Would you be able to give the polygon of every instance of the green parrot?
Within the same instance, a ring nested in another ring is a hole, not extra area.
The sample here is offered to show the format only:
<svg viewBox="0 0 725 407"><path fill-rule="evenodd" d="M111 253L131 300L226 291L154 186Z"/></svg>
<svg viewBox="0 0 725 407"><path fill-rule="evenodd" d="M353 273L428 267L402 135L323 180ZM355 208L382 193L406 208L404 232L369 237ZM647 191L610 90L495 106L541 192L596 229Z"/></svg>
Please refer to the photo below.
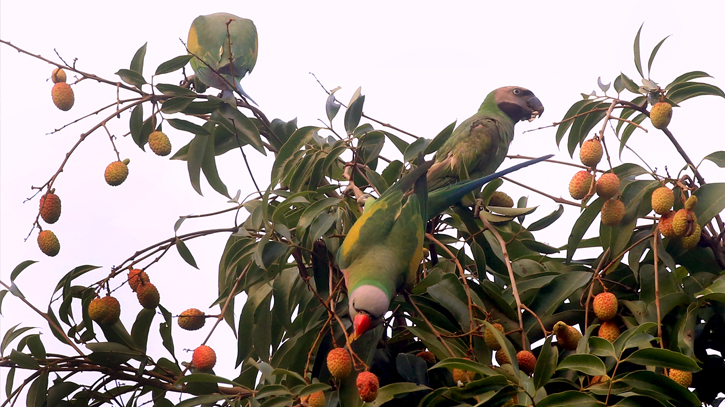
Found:
<svg viewBox="0 0 725 407"><path fill-rule="evenodd" d="M354 329L353 338L357 338L369 329L380 323L397 293L412 286L422 257L426 222L459 201L462 197L492 180L551 157L550 155L521 163L494 174L449 185L432 192L427 192L426 172L435 164L433 160L421 164L384 192L378 199L368 198L362 214L351 228L337 253L337 262L343 274L348 291L350 316ZM412 186L414 193L408 193Z"/></svg>
<svg viewBox="0 0 725 407"><path fill-rule="evenodd" d="M474 179L493 173L501 164L506 156L514 134L514 125L521 120L531 120L543 114L544 108L541 102L530 90L515 86L500 87L489 93L479 108L478 112L461 123L436 153L435 163L428 172L428 182L430 191L464 178Z"/></svg>
<svg viewBox="0 0 725 407"><path fill-rule="evenodd" d="M254 102L242 89L240 82L244 76L252 71L256 63L258 51L258 43L256 27L252 21L227 13L217 13L198 17L193 22L189 31L187 46L190 53L197 57L191 60L191 65L197 77L205 84L211 87L222 90L223 98L232 94L233 89ZM232 61L230 65L229 51L231 47ZM228 27L229 36L227 32L227 23L231 20ZM234 85L235 89L230 88L229 83Z"/></svg>

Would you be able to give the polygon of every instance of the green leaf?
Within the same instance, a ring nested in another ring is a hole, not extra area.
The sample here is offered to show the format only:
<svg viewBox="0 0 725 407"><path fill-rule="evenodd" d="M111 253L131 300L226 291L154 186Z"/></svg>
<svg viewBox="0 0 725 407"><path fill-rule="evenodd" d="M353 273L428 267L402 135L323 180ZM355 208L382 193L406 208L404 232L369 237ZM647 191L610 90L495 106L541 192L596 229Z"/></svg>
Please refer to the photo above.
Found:
<svg viewBox="0 0 725 407"><path fill-rule="evenodd" d="M628 374L620 379L622 383L634 389L637 393L644 394L659 400L667 405L672 405L698 407L702 405L695 395L686 388L677 384L670 378L662 374L657 374L651 371L637 371Z"/></svg>
<svg viewBox="0 0 725 407"><path fill-rule="evenodd" d="M337 90L331 92L326 101L325 108L327 117L332 127L332 122L339 110L341 105L335 98L334 94Z"/></svg>
<svg viewBox="0 0 725 407"><path fill-rule="evenodd" d="M24 327L16 330L14 329L21 324L17 324L9 329L5 334L2 341L0 345L0 354L4 354L5 350L10 343L16 338L29 330L34 329L33 327Z"/></svg>
<svg viewBox="0 0 725 407"><path fill-rule="evenodd" d="M652 366L670 368L685 371L696 372L701 370L696 361L680 353L666 349L654 348L646 348L637 350L624 360L628 362L648 366Z"/></svg>
<svg viewBox="0 0 725 407"><path fill-rule="evenodd" d="M725 168L725 151L719 151L712 153L707 156L702 159L711 161L721 168Z"/></svg>
<svg viewBox="0 0 725 407"><path fill-rule="evenodd" d="M270 185L274 186L287 176L291 166L294 165L294 160L295 154L302 149L304 145L308 143L319 129L319 127L308 126L296 130L285 143L279 151L276 157L272 168L271 181Z"/></svg>
<svg viewBox="0 0 725 407"><path fill-rule="evenodd" d="M213 394L209 394L211 395L206 395L194 397L183 401L175 405L175 407L191 407L206 404L212 405L220 400L229 399L236 396L229 395Z"/></svg>
<svg viewBox="0 0 725 407"><path fill-rule="evenodd" d="M564 212L563 206L561 203L558 208L554 211L548 215L534 222L529 226L526 229L530 231L536 231L544 229L552 224L561 217Z"/></svg>
<svg viewBox="0 0 725 407"><path fill-rule="evenodd" d="M551 345L553 335L549 335L542 346L537 361L534 372L534 385L536 389L540 389L549 382L555 371L558 358L558 348Z"/></svg>
<svg viewBox="0 0 725 407"><path fill-rule="evenodd" d="M424 152L424 155L427 155L436 152L450 137L454 129L457 122L455 120L445 128L429 143Z"/></svg>
<svg viewBox="0 0 725 407"><path fill-rule="evenodd" d="M170 114L177 113L185 110L193 101L193 99L188 97L173 97L163 102L161 109L162 113Z"/></svg>
<svg viewBox="0 0 725 407"><path fill-rule="evenodd" d="M164 62L158 66L156 70L155 75L159 75L168 73L173 72L182 68L194 57L191 55L182 55L173 58Z"/></svg>
<svg viewBox="0 0 725 407"><path fill-rule="evenodd" d="M137 50L131 62L130 66L130 70L135 72L139 74L139 75L143 75L143 68L145 56L146 55L147 43L146 43Z"/></svg>
<svg viewBox="0 0 725 407"><path fill-rule="evenodd" d="M641 64L640 47L640 39L641 31L643 27L644 22L640 27L636 35L634 42L634 60L635 66L637 70L641 77L644 77L642 68Z"/></svg>
<svg viewBox="0 0 725 407"><path fill-rule="evenodd" d="M412 143L406 149L404 153L404 161L409 162L414 160L418 158L418 153L424 151L427 145L430 140L420 137Z"/></svg>
<svg viewBox="0 0 725 407"><path fill-rule="evenodd" d="M173 127L179 130L189 132L198 135L202 135L206 136L211 135L209 131L203 127L183 119L167 119L167 122Z"/></svg>
<svg viewBox="0 0 725 407"><path fill-rule="evenodd" d="M536 403L536 407L565 407L569 406L574 407L594 407L605 406L605 404L596 400L592 395L578 391L571 390L553 394Z"/></svg>
<svg viewBox="0 0 725 407"><path fill-rule="evenodd" d="M593 354L598 356L609 357L617 357L613 344L607 340L602 338L592 336L588 339L589 351Z"/></svg>
<svg viewBox="0 0 725 407"><path fill-rule="evenodd" d="M352 102L349 106L345 114L344 123L345 129L348 135L352 134L359 123L362 115L362 110L365 98L366 97L361 95Z"/></svg>
<svg viewBox="0 0 725 407"><path fill-rule="evenodd" d="M48 379L48 370L43 370L39 376L33 381L28 391L26 402L26 406L31 407L43 407L47 401Z"/></svg>
<svg viewBox="0 0 725 407"><path fill-rule="evenodd" d="M592 376L599 375L601 376L606 374L607 370L602 360L597 356L586 354L574 354L568 356L558 365L557 370L568 369L578 371Z"/></svg>
<svg viewBox="0 0 725 407"><path fill-rule="evenodd" d="M389 384L379 389L377 398L371 403L365 403L365 406L378 407L385 403L394 399L396 395L410 393L423 390L430 390L429 387L413 383L403 382L399 382L397 383Z"/></svg>
<svg viewBox="0 0 725 407"><path fill-rule="evenodd" d="M259 388L255 398L260 399L272 396L291 395L290 391L285 386L278 384L269 384Z"/></svg>
<svg viewBox="0 0 725 407"><path fill-rule="evenodd" d="M249 144L262 154L266 156L266 151L260 136L259 130L255 124L246 116L237 109L224 102L218 109L220 116L212 115L212 120L219 122L223 126L242 141L242 144ZM221 118L226 120L219 120Z"/></svg>
<svg viewBox="0 0 725 407"><path fill-rule="evenodd" d="M30 335L24 338L25 341L27 338L27 344L34 358L39 359L45 359L47 355L46 356L46 351L39 334L33 334L35 335Z"/></svg>
<svg viewBox="0 0 725 407"><path fill-rule="evenodd" d="M649 76L654 59L659 49L667 38L670 36L666 36L668 37L663 38L654 48L649 58L648 63L648 76Z"/></svg>
<svg viewBox="0 0 725 407"><path fill-rule="evenodd" d="M239 384L226 378L217 376L212 374L198 372L193 374L181 377L174 384L193 383L221 383L228 384L234 386L239 386Z"/></svg>
<svg viewBox="0 0 725 407"><path fill-rule="evenodd" d="M196 97L197 95L194 91L177 85L165 84L161 83L156 85L156 88L166 96L178 97L183 96L192 97ZM214 107L207 112L204 113L209 113L217 108L218 108L219 103L211 102L196 102L199 104L207 104Z"/></svg>
<svg viewBox="0 0 725 407"><path fill-rule="evenodd" d="M198 267L193 256L183 241L177 237L175 243L177 249L180 255L187 263L193 267L198 269Z"/></svg>
<svg viewBox="0 0 725 407"><path fill-rule="evenodd" d="M119 69L116 73L116 75L119 75L123 81L130 85L134 86L140 89L142 85L147 84L145 80L142 75L134 71L125 69Z"/></svg>
<svg viewBox="0 0 725 407"><path fill-rule="evenodd" d="M0 315L2 315L2 310L1 312L2 306L2 304L3 300L8 293L10 291L6 290L0 290Z"/></svg>
<svg viewBox="0 0 725 407"><path fill-rule="evenodd" d="M10 280L14 281L17 277L24 269L33 264L37 262L38 261L27 260L22 262L15 267L11 273Z"/></svg>
<svg viewBox="0 0 725 407"><path fill-rule="evenodd" d="M710 75L702 71L693 71L681 75L678 77L664 88L668 91L676 85L695 79L706 77L711 77Z"/></svg>
<svg viewBox="0 0 725 407"><path fill-rule="evenodd" d="M693 211L697 218L699 225L703 226L725 209L725 183L710 183L699 188L693 195L698 197L698 202Z"/></svg>
<svg viewBox="0 0 725 407"><path fill-rule="evenodd" d="M40 366L36 360L30 355L19 352L13 349L9 357L11 361L19 367L24 369L39 370Z"/></svg>
<svg viewBox="0 0 725 407"><path fill-rule="evenodd" d="M131 330L131 336L134 342L142 352L146 352L148 338L151 324L156 314L155 310L143 308L138 314Z"/></svg>
<svg viewBox="0 0 725 407"><path fill-rule="evenodd" d="M561 121L562 122L558 127L555 138L557 146L559 145L563 137L566 133L569 128L571 127L575 120L566 120L584 111L586 105L592 103L592 101L584 99L573 104L567 112L564 117Z"/></svg>
<svg viewBox="0 0 725 407"><path fill-rule="evenodd" d="M200 183L201 168L203 163L204 155L207 143L207 136L200 135L196 135L190 143L187 159L187 166L191 184L195 191L201 195L202 195Z"/></svg>
<svg viewBox="0 0 725 407"><path fill-rule="evenodd" d="M230 198L227 187L221 179L218 172L216 164L215 143L215 136L210 136L206 138L207 144L205 148L201 166L203 172L208 182L214 190L226 197Z"/></svg>
<svg viewBox="0 0 725 407"><path fill-rule="evenodd" d="M667 99L676 104L677 104L694 97L705 95L717 96L725 98L725 93L719 87L705 83L693 82L687 82L674 86L667 94Z"/></svg>
<svg viewBox="0 0 725 407"><path fill-rule="evenodd" d="M144 151L145 142L142 142L142 136L141 138L143 123L143 104L139 104L132 110L130 118L129 126L132 137L135 143Z"/></svg>
<svg viewBox="0 0 725 407"><path fill-rule="evenodd" d="M573 259L574 254L577 249L582 238L591 225L594 220L599 214L605 201L601 199L597 199L591 203L587 207L581 214L575 223L568 240L566 261L569 262Z"/></svg>

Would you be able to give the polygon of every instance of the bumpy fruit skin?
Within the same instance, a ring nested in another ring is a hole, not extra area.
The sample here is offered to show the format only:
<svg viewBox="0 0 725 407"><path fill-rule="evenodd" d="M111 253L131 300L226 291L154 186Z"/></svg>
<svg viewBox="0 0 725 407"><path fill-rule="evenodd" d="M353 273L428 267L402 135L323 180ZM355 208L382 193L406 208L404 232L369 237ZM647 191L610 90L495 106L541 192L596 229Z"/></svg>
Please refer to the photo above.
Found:
<svg viewBox="0 0 725 407"><path fill-rule="evenodd" d="M685 250L689 250L696 247L700 239L701 235L701 228L699 224L695 224L696 226L695 231L689 236L683 238L681 242L682 246Z"/></svg>
<svg viewBox="0 0 725 407"><path fill-rule="evenodd" d="M608 321L614 318L616 315L618 307L618 302L617 298L614 293L608 292L604 292L595 296L593 303L593 308L596 315L600 320L604 321Z"/></svg>
<svg viewBox="0 0 725 407"><path fill-rule="evenodd" d="M41 217L46 223L52 224L56 222L59 218L61 214L61 202L58 196L53 193L47 193L40 198L40 204L39 208Z"/></svg>
<svg viewBox="0 0 725 407"><path fill-rule="evenodd" d="M484 339L489 349L493 350L497 350L501 349L501 345L499 344L491 330L487 329L484 332ZM505 333L503 326L498 323L494 323L496 324L492 324L494 328L503 334Z"/></svg>
<svg viewBox="0 0 725 407"><path fill-rule="evenodd" d="M66 82L67 76L66 78L66 74L64 70L60 68L57 68L53 70L51 78L54 84L55 83Z"/></svg>
<svg viewBox="0 0 725 407"><path fill-rule="evenodd" d="M492 195L490 199L488 204L489 206L502 207L512 208L514 205L513 199L507 194L503 192L499 191L495 191Z"/></svg>
<svg viewBox="0 0 725 407"><path fill-rule="evenodd" d="M328 369L333 376L337 379L344 379L350 374L352 367L352 360L348 351L343 348L335 348L328 353L326 361Z"/></svg>
<svg viewBox="0 0 725 407"><path fill-rule="evenodd" d="M668 214L671 210L673 206L674 202L674 194L672 190L667 187L662 186L654 190L651 199L651 206L655 213L662 215Z"/></svg>
<svg viewBox="0 0 725 407"><path fill-rule="evenodd" d="M304 402L305 402L307 406L312 407L324 407L326 404L326 400L325 395L323 391L319 391L312 394L305 398Z"/></svg>
<svg viewBox="0 0 725 407"><path fill-rule="evenodd" d="M578 341L581 339L582 335L576 328L569 326L563 321L559 321L554 325L553 330L557 337L557 341L564 349L571 350L575 350L578 345Z"/></svg>
<svg viewBox="0 0 725 407"><path fill-rule="evenodd" d="M675 234L673 227L673 220L675 213L674 211L670 211L669 213L665 214L660 218L659 225L659 229L662 234L665 238L673 238L677 237Z"/></svg>
<svg viewBox="0 0 725 407"><path fill-rule="evenodd" d="M149 309L154 309L159 305L160 301L160 296L157 288L151 283L140 284L137 288L137 297L139 302L144 308Z"/></svg>
<svg viewBox="0 0 725 407"><path fill-rule="evenodd" d="M452 371L452 375L455 382L468 383L468 382L473 380L476 373L477 372L471 371L466 371L462 369L454 368Z"/></svg>
<svg viewBox="0 0 725 407"><path fill-rule="evenodd" d="M356 382L358 388L358 392L361 399L365 402L370 402L374 401L377 397L379 386L379 382L378 378L375 374L368 372L361 372L358 376Z"/></svg>
<svg viewBox="0 0 725 407"><path fill-rule="evenodd" d="M53 232L49 230L44 230L39 233L37 241L40 248L43 253L51 257L55 256L59 253L60 247L59 240Z"/></svg>
<svg viewBox="0 0 725 407"><path fill-rule="evenodd" d="M620 223L624 217L625 211L625 205L621 200L617 199L611 199L605 202L601 210L601 220L604 225L609 226L614 226Z"/></svg>
<svg viewBox="0 0 725 407"><path fill-rule="evenodd" d="M112 325L119 320L120 312L120 304L118 300L110 295L102 298L96 298L92 300L88 307L88 316L94 321L100 324Z"/></svg>
<svg viewBox="0 0 725 407"><path fill-rule="evenodd" d="M67 111L71 109L74 103L74 94L71 86L64 82L58 82L53 86L52 91L52 98L54 103L59 109L63 111Z"/></svg>
<svg viewBox="0 0 725 407"><path fill-rule="evenodd" d="M582 199L586 196L590 189L593 182L594 178L589 172L585 171L578 171L571 180L569 186L569 191L572 198L577 200Z"/></svg>
<svg viewBox="0 0 725 407"><path fill-rule="evenodd" d="M156 155L163 156L170 154L171 150L171 144L169 138L165 134L160 131L153 131L149 136L148 142L151 149Z"/></svg>
<svg viewBox="0 0 725 407"><path fill-rule="evenodd" d="M610 321L606 321L601 324L599 328L598 335L599 337L607 340L613 343L620 335L620 330L616 323Z"/></svg>
<svg viewBox="0 0 725 407"><path fill-rule="evenodd" d="M502 407L511 407L518 403L518 395L515 395L515 396L501 406Z"/></svg>
<svg viewBox="0 0 725 407"><path fill-rule="evenodd" d="M650 112L650 119L654 127L658 129L665 129L668 125L672 117L672 106L668 103L664 102L660 102L655 104L652 108Z"/></svg>
<svg viewBox="0 0 725 407"><path fill-rule="evenodd" d="M191 308L181 313L177 321L179 326L183 329L192 331L197 330L203 327L205 323L205 313L195 308Z"/></svg>
<svg viewBox="0 0 725 407"><path fill-rule="evenodd" d="M417 353L416 356L420 357L425 360L428 364L435 364L436 360L435 356L432 352L425 350L427 351L422 351Z"/></svg>
<svg viewBox="0 0 725 407"><path fill-rule="evenodd" d="M669 378L686 388L691 386L693 377L692 372L681 371L674 369L669 369Z"/></svg>
<svg viewBox="0 0 725 407"><path fill-rule="evenodd" d="M216 355L214 351L211 347L205 345L201 345L194 350L192 358L192 363L195 368L200 371L209 371L215 366L216 360Z"/></svg>
<svg viewBox="0 0 725 407"><path fill-rule="evenodd" d="M506 354L503 349L498 349L495 354L495 358L499 365L500 366L505 365L503 364L511 363L510 360Z"/></svg>
<svg viewBox="0 0 725 407"><path fill-rule="evenodd" d="M689 210L693 210L696 205L697 205L698 201L698 200L697 196L693 195L691 195L686 201L684 205L684 208Z"/></svg>
<svg viewBox="0 0 725 407"><path fill-rule="evenodd" d="M608 199L618 195L620 186L620 179L616 174L612 173L604 173L597 181L595 187L596 192L600 197L604 199Z"/></svg>
<svg viewBox="0 0 725 407"><path fill-rule="evenodd" d="M677 211L674 216L672 220L672 228L675 236L680 237L690 236L695 232L697 221L696 217L692 211L684 208Z"/></svg>
<svg viewBox="0 0 725 407"><path fill-rule="evenodd" d="M590 385L592 385L604 382L611 380L611 378L607 375L603 375L605 376L593 376L590 382Z"/></svg>
<svg viewBox="0 0 725 407"><path fill-rule="evenodd" d="M523 350L519 352L518 351L517 356L519 367L521 370L530 375L533 373L536 365L536 358L533 353L527 350Z"/></svg>
<svg viewBox="0 0 725 407"><path fill-rule="evenodd" d="M129 170L125 159L124 162L118 161L113 162L108 165L105 171L104 176L107 183L112 186L117 186L123 183L129 174Z"/></svg>
<svg viewBox="0 0 725 407"><path fill-rule="evenodd" d="M584 142L581 147L580 152L580 159L583 164L588 167L595 167L601 161L603 154L603 149L601 144L599 140L595 139L589 139Z"/></svg>
<svg viewBox="0 0 725 407"><path fill-rule="evenodd" d="M136 292L138 287L141 282L148 283L150 282L149 276L143 271L139 269L131 269L128 274L128 279L129 285L132 291Z"/></svg>

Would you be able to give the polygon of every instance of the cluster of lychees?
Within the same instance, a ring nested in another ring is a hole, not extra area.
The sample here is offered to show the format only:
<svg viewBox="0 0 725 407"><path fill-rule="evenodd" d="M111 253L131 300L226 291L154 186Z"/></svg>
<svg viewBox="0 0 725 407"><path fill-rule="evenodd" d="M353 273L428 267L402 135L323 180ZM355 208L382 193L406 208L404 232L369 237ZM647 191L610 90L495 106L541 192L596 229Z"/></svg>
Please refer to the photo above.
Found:
<svg viewBox="0 0 725 407"><path fill-rule="evenodd" d="M683 208L676 211L672 210L675 198L672 190L664 186L654 190L651 199L651 204L654 211L661 216L658 224L659 230L665 238L676 239L680 240L681 246L686 250L694 248L699 242L701 235L701 228L693 211L698 201L697 196L692 195L686 200Z"/></svg>
<svg viewBox="0 0 725 407"><path fill-rule="evenodd" d="M334 348L327 354L326 363L328 369L330 373L336 380L341 381L349 376L353 369L352 360L349 352L343 348ZM358 374L356 381L359 395L364 402L372 402L377 398L379 387L379 381L376 375L367 371ZM303 396L300 401L303 406L314 407L322 407L326 405L326 397L324 391L319 391L309 395Z"/></svg>
<svg viewBox="0 0 725 407"><path fill-rule="evenodd" d="M592 195L594 192L605 201L601 211L601 219L602 223L608 226L613 226L619 224L624 216L625 210L625 205L619 198L620 178L612 172L607 172L601 175L596 181L592 173L603 157L603 148L600 140L595 137L584 142L581 147L580 152L580 161L590 170L584 170L577 172L571 180L569 186L569 191L572 198L580 200Z"/></svg>
<svg viewBox="0 0 725 407"><path fill-rule="evenodd" d="M66 81L66 74L63 69L57 68L53 70L51 78L54 84L51 94L54 103L61 111L67 111L71 109L74 103L74 94L70 85Z"/></svg>
<svg viewBox="0 0 725 407"><path fill-rule="evenodd" d="M51 190L40 198L40 206L39 208L40 216L47 224L52 224L58 221L61 214L61 202L59 197L55 194L55 190ZM59 253L60 247L59 240L53 231L45 229L41 231L38 236L37 241L40 248L43 253L51 257L56 255Z"/></svg>
<svg viewBox="0 0 725 407"><path fill-rule="evenodd" d="M131 269L128 274L128 281L132 291L136 292L138 300L141 306L147 309L154 309L160 304L160 296L157 288L152 284L146 272L138 269ZM90 302L87 308L88 315L91 319L99 324L106 325L111 325L117 322L120 316L120 304L118 300L110 294L102 298L98 297Z"/></svg>

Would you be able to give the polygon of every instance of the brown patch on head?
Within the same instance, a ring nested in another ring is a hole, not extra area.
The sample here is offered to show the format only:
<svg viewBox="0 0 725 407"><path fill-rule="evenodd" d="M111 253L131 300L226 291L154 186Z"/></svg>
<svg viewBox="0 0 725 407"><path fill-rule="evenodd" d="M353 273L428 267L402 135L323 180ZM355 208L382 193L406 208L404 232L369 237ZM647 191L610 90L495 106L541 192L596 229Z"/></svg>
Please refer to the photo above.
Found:
<svg viewBox="0 0 725 407"><path fill-rule="evenodd" d="M516 86L508 86L499 88L495 92L495 100L499 108L511 118L515 122L523 120L530 120L543 114L544 108L538 98L529 90L525 88Z"/></svg>

